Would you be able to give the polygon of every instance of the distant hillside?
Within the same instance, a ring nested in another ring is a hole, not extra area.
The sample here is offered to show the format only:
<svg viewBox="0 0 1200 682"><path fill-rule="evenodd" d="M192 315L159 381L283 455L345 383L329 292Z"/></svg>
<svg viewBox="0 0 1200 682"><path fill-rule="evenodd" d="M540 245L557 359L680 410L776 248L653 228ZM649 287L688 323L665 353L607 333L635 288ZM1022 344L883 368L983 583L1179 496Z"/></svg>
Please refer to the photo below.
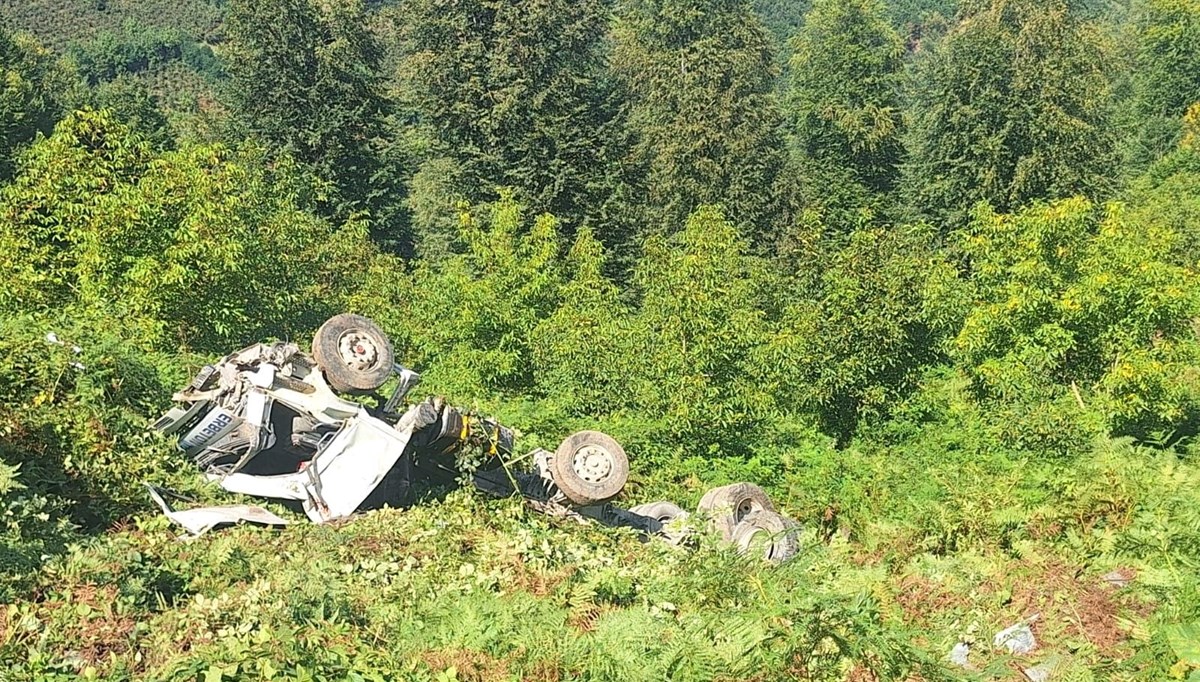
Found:
<svg viewBox="0 0 1200 682"><path fill-rule="evenodd" d="M211 95L211 80L220 71L212 49L223 41L224 0L0 0L0 13L16 30L30 33L49 49L72 57L85 78L94 83L109 80L125 74L131 74L143 79L168 106L188 106Z"/></svg>
<svg viewBox="0 0 1200 682"><path fill-rule="evenodd" d="M147 27L176 30L200 42L219 42L221 23L225 4L223 0L0 0L0 12L10 20L15 28L32 33L47 47L63 53L71 43L93 39L105 31L119 32L127 22Z"/></svg>

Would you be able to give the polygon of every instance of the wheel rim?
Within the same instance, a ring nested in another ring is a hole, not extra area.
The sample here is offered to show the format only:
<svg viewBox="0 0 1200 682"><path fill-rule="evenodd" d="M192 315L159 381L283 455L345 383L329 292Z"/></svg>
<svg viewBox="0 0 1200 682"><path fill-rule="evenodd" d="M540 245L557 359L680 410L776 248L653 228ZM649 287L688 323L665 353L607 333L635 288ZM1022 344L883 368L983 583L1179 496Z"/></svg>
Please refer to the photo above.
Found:
<svg viewBox="0 0 1200 682"><path fill-rule="evenodd" d="M588 445L577 450L573 458L572 467L581 479L589 483L598 483L609 477L616 465L615 457L606 449L597 445Z"/></svg>
<svg viewBox="0 0 1200 682"><path fill-rule="evenodd" d="M357 371L367 371L378 365L380 353L375 341L368 335L356 329L352 329L341 334L338 340L338 353L341 360L351 369Z"/></svg>
<svg viewBox="0 0 1200 682"><path fill-rule="evenodd" d="M772 534L764 529L755 527L742 537L739 543L739 548L743 554L761 554L766 558L770 559L774 553Z"/></svg>
<svg viewBox="0 0 1200 682"><path fill-rule="evenodd" d="M741 500L734 510L735 523L739 522L746 516L757 509L757 506L752 499L747 498L742 500Z"/></svg>

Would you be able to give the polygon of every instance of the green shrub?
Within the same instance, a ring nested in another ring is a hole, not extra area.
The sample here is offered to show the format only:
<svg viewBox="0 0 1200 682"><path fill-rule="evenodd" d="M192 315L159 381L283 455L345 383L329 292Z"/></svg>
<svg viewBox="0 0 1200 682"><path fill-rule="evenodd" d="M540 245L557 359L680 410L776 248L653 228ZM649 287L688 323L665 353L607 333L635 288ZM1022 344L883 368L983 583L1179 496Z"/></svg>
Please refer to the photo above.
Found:
<svg viewBox="0 0 1200 682"><path fill-rule="evenodd" d="M310 186L285 160L270 166L255 149L233 150L217 145L195 145L156 154L141 136L114 120L110 112L81 111L71 115L23 157L21 175L0 194L2 263L10 274L0 309L32 310L73 305L109 309L162 347L184 347L220 352L264 338L307 335L331 314L357 284L354 264L367 262L374 251L361 224L351 223L337 229L303 209Z"/></svg>
<svg viewBox="0 0 1200 682"><path fill-rule="evenodd" d="M167 447L145 432L151 418L166 406L173 390L186 382L189 362L145 352L108 326L112 322L100 316L75 315L54 317L26 315L10 317L0 323L0 401L5 406L0 420L0 451L5 462L20 466L21 480L30 491L69 503L72 521L91 527L101 526L134 509L144 508L146 497L140 483L148 477L167 476L178 464ZM50 334L61 343L47 341Z"/></svg>
<svg viewBox="0 0 1200 682"><path fill-rule="evenodd" d="M1050 437L1042 446L1049 453L1056 449L1053 433L1072 418L1071 398L1078 404L1078 414L1096 409L1111 430L1143 437L1195 421L1200 390L1195 370L1200 350L1191 321L1200 313L1194 271L1171 262L1170 255L1179 245L1180 233L1146 213L1135 213L1117 204L1101 210L1081 198L1038 206L1007 217L981 209L962 243L972 263L971 285L980 302L972 308L954 344L955 357L969 372L979 399L1037 422L1017 428L1024 433L1043 431ZM1060 415L1045 417L1041 406L1059 404Z"/></svg>

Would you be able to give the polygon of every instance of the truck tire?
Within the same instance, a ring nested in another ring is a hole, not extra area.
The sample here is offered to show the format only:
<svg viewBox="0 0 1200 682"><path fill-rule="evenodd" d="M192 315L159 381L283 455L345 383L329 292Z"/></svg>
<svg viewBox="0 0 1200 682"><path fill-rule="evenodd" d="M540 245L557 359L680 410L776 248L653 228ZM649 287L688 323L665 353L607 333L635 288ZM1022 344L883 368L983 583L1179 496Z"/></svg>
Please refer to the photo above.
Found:
<svg viewBox="0 0 1200 682"><path fill-rule="evenodd" d="M392 374L394 363L394 351L387 335L372 321L362 316L351 314L339 314L329 319L318 329L312 344L313 355L319 367L323 370L326 380L333 389L345 393L368 393L381 387Z"/></svg>
<svg viewBox="0 0 1200 682"><path fill-rule="evenodd" d="M774 563L782 563L796 556L799 551L799 525L794 521L777 513L765 509L748 513L735 527L730 540L741 554L761 554L763 558Z"/></svg>
<svg viewBox="0 0 1200 682"><path fill-rule="evenodd" d="M559 445L549 463L550 474L556 486L575 506L588 506L606 502L620 493L628 479L629 467L627 456L619 443L608 435L597 431L580 431L568 437Z"/></svg>
<svg viewBox="0 0 1200 682"><path fill-rule="evenodd" d="M688 516L687 512L672 502L668 501L658 501L632 507L629 511L631 513L655 519L661 523L665 524L678 518Z"/></svg>
<svg viewBox="0 0 1200 682"><path fill-rule="evenodd" d="M731 541L734 528L748 514L758 511L774 511L774 507L764 491L756 485L742 482L714 488L705 493L698 505L698 512L702 515L707 516L711 527L727 542Z"/></svg>

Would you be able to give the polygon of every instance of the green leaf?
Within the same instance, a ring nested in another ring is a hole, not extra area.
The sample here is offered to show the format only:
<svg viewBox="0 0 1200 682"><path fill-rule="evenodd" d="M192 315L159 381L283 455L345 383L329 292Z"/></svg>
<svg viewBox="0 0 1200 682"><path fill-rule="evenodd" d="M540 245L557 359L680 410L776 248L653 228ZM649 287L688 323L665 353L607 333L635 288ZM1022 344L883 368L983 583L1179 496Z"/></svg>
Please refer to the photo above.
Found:
<svg viewBox="0 0 1200 682"><path fill-rule="evenodd" d="M1189 624L1180 624L1167 627L1164 631L1171 648L1180 659L1190 665L1200 667L1200 621ZM1194 672L1189 678L1189 682L1198 675Z"/></svg>

